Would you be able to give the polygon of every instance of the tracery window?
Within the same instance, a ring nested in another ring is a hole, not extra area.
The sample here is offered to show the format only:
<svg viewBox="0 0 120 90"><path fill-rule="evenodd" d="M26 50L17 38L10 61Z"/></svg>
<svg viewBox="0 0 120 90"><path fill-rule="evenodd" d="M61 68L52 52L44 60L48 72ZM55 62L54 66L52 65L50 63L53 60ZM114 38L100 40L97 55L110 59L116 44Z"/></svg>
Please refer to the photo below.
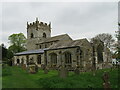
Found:
<svg viewBox="0 0 120 90"><path fill-rule="evenodd" d="M80 50L80 58L82 58L83 52L84 51Z"/></svg>
<svg viewBox="0 0 120 90"><path fill-rule="evenodd" d="M53 53L51 55L51 63L53 64L57 64L57 54Z"/></svg>
<svg viewBox="0 0 120 90"><path fill-rule="evenodd" d="M41 55L38 55L37 59L37 63L40 64L41 64Z"/></svg>
<svg viewBox="0 0 120 90"><path fill-rule="evenodd" d="M18 65L20 62L20 60L18 58L17 61Z"/></svg>
<svg viewBox="0 0 120 90"><path fill-rule="evenodd" d="M46 38L46 33L43 33L43 38Z"/></svg>
<svg viewBox="0 0 120 90"><path fill-rule="evenodd" d="M70 52L65 52L65 63L67 64L71 64L72 63L72 59L71 54Z"/></svg>
<svg viewBox="0 0 120 90"><path fill-rule="evenodd" d="M32 32L30 37L33 38L34 36L34 34Z"/></svg>
<svg viewBox="0 0 120 90"><path fill-rule="evenodd" d="M39 45L40 50L41 49L41 45Z"/></svg>
<svg viewBox="0 0 120 90"><path fill-rule="evenodd" d="M45 48L47 48L47 44L45 42Z"/></svg>
<svg viewBox="0 0 120 90"><path fill-rule="evenodd" d="M97 53L98 63L104 62L103 61L103 49L102 45L98 45L97 49Z"/></svg>
<svg viewBox="0 0 120 90"><path fill-rule="evenodd" d="M24 64L24 58L21 59L21 64Z"/></svg>

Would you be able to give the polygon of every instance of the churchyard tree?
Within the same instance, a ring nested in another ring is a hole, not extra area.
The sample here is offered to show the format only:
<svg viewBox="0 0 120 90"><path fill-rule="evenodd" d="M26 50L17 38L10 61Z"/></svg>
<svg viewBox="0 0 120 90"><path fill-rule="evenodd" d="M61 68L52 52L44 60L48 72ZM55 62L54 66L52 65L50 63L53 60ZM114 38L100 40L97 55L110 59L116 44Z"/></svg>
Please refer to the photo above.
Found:
<svg viewBox="0 0 120 90"><path fill-rule="evenodd" d="M117 31L116 32L117 43L116 44L116 52L115 53L116 59L120 59L120 23L118 23L119 30Z"/></svg>
<svg viewBox="0 0 120 90"><path fill-rule="evenodd" d="M5 44L1 44L0 47L2 51L2 60L5 61L7 60L7 48L3 45Z"/></svg>
<svg viewBox="0 0 120 90"><path fill-rule="evenodd" d="M13 34L8 37L9 42L10 40L10 45L8 49L12 51L14 53L20 52L26 50L25 46L26 40L26 38L23 33L19 33L17 34Z"/></svg>
<svg viewBox="0 0 120 90"><path fill-rule="evenodd" d="M3 63L8 63L9 65L11 60L13 56L13 55L12 51L6 48L4 44L1 44L0 47L1 50L0 51L2 51L2 56L1 54L2 59L1 59Z"/></svg>
<svg viewBox="0 0 120 90"><path fill-rule="evenodd" d="M91 41L94 39L98 39L102 41L107 48L111 49L112 48L115 41L112 35L108 33L101 33L103 34L99 34L92 38Z"/></svg>

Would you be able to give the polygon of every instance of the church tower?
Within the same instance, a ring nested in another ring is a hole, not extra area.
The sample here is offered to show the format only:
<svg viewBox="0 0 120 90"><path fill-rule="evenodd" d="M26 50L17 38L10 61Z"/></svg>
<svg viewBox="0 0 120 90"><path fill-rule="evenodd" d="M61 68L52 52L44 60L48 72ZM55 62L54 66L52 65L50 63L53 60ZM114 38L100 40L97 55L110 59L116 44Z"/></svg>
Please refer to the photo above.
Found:
<svg viewBox="0 0 120 90"><path fill-rule="evenodd" d="M27 50L33 50L37 49L36 46L36 44L40 42L41 41L45 40L47 38L51 37L51 23L47 24L47 23L40 22L39 23L38 18L36 18L36 21L32 23L29 24L27 21Z"/></svg>

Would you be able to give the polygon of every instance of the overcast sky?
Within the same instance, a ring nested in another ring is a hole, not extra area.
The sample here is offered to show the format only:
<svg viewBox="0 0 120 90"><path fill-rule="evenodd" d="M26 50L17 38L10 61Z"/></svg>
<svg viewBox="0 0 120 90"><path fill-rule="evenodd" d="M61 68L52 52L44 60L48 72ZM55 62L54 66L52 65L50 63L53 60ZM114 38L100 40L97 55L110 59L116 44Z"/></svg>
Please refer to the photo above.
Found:
<svg viewBox="0 0 120 90"><path fill-rule="evenodd" d="M24 2L20 3L11 2L7 3L2 3L2 16L0 14L0 20L2 18L2 24L0 23L2 26L2 33L0 33L0 37L2 34L2 43L4 43L7 47L8 45L8 36L14 33L19 33L21 32L25 34L25 37L27 33L26 26L27 20L29 23L35 21L35 18L38 17L40 21L49 23L50 21L52 24L52 36L63 34L67 33L68 34L74 39L88 38L88 39L93 37L97 34L102 33L109 33L114 35L116 30L118 29L117 25L118 19L118 3L116 2L73 2L75 3L69 2L64 3L66 2L61 3L55 2L44 2L46 3L38 2Z"/></svg>

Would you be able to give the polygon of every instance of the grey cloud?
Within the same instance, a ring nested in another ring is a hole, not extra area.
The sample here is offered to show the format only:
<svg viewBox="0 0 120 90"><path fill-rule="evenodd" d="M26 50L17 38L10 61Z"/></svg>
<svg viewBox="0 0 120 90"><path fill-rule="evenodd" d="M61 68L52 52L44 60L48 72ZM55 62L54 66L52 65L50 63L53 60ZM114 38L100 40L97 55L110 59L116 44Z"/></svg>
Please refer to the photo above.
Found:
<svg viewBox="0 0 120 90"><path fill-rule="evenodd" d="M116 29L118 28L114 27L116 24L116 19L117 7L117 3L109 3L111 2L105 3L97 3L93 2L89 3L90 2L84 3L53 3L55 2L45 3L40 2L34 3L29 3L23 2L25 3L3 3L2 12L3 10L2 16L3 20L2 24L3 26L3 38L5 42L8 42L6 38L8 38L9 35L13 33L23 32L26 36L26 23L27 21L32 22L35 20L35 17L39 17L40 21L47 22L47 24L50 20L52 23L52 35L56 35L64 33L68 33L73 39L82 38L84 37L89 38L93 37L94 35L99 33L106 32L114 33L114 30L112 29Z"/></svg>
<svg viewBox="0 0 120 90"><path fill-rule="evenodd" d="M118 3L118 19L120 23L120 0Z"/></svg>
<svg viewBox="0 0 120 90"><path fill-rule="evenodd" d="M68 9L68 8L63 10L62 15L59 17L58 22L60 23L72 25L82 25L80 24L85 25L90 22L95 21L95 20L105 16L111 14L111 11L117 10L116 7L112 6L116 4L114 3L95 3L93 6L93 3L86 3L86 7L88 4L88 9L91 5L93 7L89 9L91 10L88 10L88 12L84 13L81 12L81 7L84 11L84 5L83 7L82 3L79 4L82 6L77 7L77 10L76 7L72 7L72 9Z"/></svg>

